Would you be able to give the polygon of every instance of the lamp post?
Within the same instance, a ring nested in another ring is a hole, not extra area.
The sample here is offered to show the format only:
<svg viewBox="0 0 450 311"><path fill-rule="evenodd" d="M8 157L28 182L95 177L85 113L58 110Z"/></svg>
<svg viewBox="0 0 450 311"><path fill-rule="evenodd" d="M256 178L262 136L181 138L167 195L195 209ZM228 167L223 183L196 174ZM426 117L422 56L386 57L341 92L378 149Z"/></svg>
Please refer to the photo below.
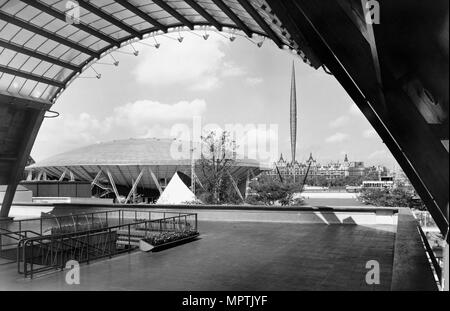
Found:
<svg viewBox="0 0 450 311"><path fill-rule="evenodd" d="M193 146L191 149L191 191L193 192L194 196L196 191L195 186L196 186L195 179L195 163L194 152L195 148Z"/></svg>

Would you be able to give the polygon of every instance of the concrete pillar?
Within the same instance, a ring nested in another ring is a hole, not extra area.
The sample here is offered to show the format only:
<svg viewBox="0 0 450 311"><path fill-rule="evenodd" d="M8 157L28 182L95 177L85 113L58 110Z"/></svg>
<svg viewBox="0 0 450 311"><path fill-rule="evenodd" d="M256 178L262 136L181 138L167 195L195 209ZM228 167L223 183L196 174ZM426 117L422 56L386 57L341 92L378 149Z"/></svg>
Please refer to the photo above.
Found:
<svg viewBox="0 0 450 311"><path fill-rule="evenodd" d="M443 262L444 262L443 266L442 277L442 290L445 291L449 291L449 247L448 240L445 244L444 253L444 258Z"/></svg>
<svg viewBox="0 0 450 311"><path fill-rule="evenodd" d="M6 181L7 187L0 210L0 219L9 219L9 213L18 184L23 177L23 172L36 137L45 115L46 110L51 107L51 103L36 102L32 102L25 100L0 94L0 106L7 106L7 110L11 117L17 117L19 122L25 127L22 130L11 134L12 140L19 142L15 154L17 159L12 163L7 172L2 173L0 179Z"/></svg>
<svg viewBox="0 0 450 311"><path fill-rule="evenodd" d="M27 176L26 180L28 181L32 181L33 177L33 171L31 170L29 170L27 174Z"/></svg>

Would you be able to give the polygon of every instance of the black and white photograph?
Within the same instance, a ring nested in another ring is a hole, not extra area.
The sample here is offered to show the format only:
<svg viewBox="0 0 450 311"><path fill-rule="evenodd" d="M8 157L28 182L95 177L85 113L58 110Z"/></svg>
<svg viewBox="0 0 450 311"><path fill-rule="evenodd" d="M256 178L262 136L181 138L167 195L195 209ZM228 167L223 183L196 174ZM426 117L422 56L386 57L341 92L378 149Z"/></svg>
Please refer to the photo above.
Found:
<svg viewBox="0 0 450 311"><path fill-rule="evenodd" d="M0 292L81 292L148 292L147 301L165 301L167 310L262 310L279 306L283 293L296 297L306 292L445 292L449 290L449 0L0 0Z"/></svg>

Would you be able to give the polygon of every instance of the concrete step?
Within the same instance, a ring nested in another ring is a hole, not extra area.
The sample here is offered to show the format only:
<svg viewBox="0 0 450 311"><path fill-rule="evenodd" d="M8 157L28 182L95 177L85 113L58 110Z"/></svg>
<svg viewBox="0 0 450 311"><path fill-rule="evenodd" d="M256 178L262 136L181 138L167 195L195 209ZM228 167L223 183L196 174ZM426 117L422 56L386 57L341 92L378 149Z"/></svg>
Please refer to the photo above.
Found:
<svg viewBox="0 0 450 311"><path fill-rule="evenodd" d="M145 237L146 233L146 231L144 230L131 230L129 233L128 230L118 230L117 232L118 236L127 236L128 238L128 235L136 237L141 237L141 238Z"/></svg>
<svg viewBox="0 0 450 311"><path fill-rule="evenodd" d="M127 239L126 241L124 240L118 240L117 243L117 245L121 245L128 246L126 245L139 246L140 244L140 240L130 240L130 243Z"/></svg>

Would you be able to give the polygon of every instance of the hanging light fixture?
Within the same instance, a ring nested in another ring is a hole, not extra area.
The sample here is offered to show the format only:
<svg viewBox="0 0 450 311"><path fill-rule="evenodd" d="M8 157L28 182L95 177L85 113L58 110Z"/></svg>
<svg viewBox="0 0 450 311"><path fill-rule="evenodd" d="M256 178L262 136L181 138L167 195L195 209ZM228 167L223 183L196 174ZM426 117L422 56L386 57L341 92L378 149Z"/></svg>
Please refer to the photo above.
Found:
<svg viewBox="0 0 450 311"><path fill-rule="evenodd" d="M231 42L234 42L236 39L235 33L235 29L233 29L231 34L230 38L229 38Z"/></svg>
<svg viewBox="0 0 450 311"><path fill-rule="evenodd" d="M139 55L139 51L135 49L132 43L130 43L130 47L131 46L133 50L133 54L134 56L138 56Z"/></svg>
<svg viewBox="0 0 450 311"><path fill-rule="evenodd" d="M93 66L92 64L89 68L93 70L95 72L95 76L83 76L79 75L78 78L79 79L101 79L102 75L98 72L96 70Z"/></svg>
<svg viewBox="0 0 450 311"><path fill-rule="evenodd" d="M161 48L160 47L160 42L159 44L155 37L154 32L153 34L153 38L155 43L154 47L157 49Z"/></svg>
<svg viewBox="0 0 450 311"><path fill-rule="evenodd" d="M230 37L224 35L221 31L216 31L216 33L225 38L231 40L229 41L234 42L236 38L237 37L232 34Z"/></svg>
<svg viewBox="0 0 450 311"><path fill-rule="evenodd" d="M113 60L113 62L111 63L100 62L96 62L97 65L106 65L118 67L119 65L119 61L115 59L113 55L112 54L111 52L110 54L108 54Z"/></svg>
<svg viewBox="0 0 450 311"><path fill-rule="evenodd" d="M257 45L260 49L262 47L265 41L266 37L263 37L263 40L257 43Z"/></svg>
<svg viewBox="0 0 450 311"><path fill-rule="evenodd" d="M160 45L161 44L157 43L154 45L142 42L138 42L138 43L146 46L151 47L158 49L159 49Z"/></svg>
<svg viewBox="0 0 450 311"><path fill-rule="evenodd" d="M254 44L259 48L261 48L263 45L265 40L265 36L264 39L262 41L256 42L254 41L250 38L246 36L245 38L250 41L250 42Z"/></svg>
<svg viewBox="0 0 450 311"><path fill-rule="evenodd" d="M204 40L208 40L209 36L209 35L206 31L206 27L205 29L205 33L202 35L199 34L193 31L188 30L190 31L189 32L196 36L197 36L204 39Z"/></svg>
<svg viewBox="0 0 450 311"><path fill-rule="evenodd" d="M113 60L113 65L117 67L119 66L119 61L115 59L113 55L111 53L109 54L110 56Z"/></svg>
<svg viewBox="0 0 450 311"><path fill-rule="evenodd" d="M204 40L208 40L209 36L209 35L206 30L206 27L205 29L205 35L204 33L203 38Z"/></svg>
<svg viewBox="0 0 450 311"><path fill-rule="evenodd" d="M179 37L176 39L181 43L182 43L184 39L184 37L182 37L180 32L180 28L178 28L178 33Z"/></svg>
<svg viewBox="0 0 450 311"><path fill-rule="evenodd" d="M101 75L102 76L99 72L98 73L92 65L91 67L92 69L96 74L95 78L100 79L101 79Z"/></svg>

